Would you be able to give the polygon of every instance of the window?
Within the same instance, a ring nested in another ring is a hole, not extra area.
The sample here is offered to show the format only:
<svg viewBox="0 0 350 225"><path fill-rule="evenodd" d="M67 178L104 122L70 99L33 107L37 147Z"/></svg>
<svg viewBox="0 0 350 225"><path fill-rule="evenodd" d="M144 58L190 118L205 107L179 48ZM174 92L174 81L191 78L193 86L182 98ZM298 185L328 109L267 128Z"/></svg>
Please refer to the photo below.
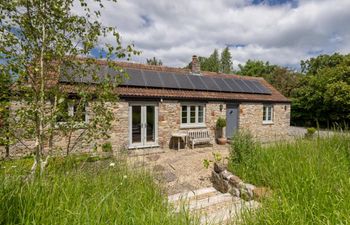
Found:
<svg viewBox="0 0 350 225"><path fill-rule="evenodd" d="M63 102L60 106L59 115L58 113L57 120L59 122L67 122L69 118L73 118L75 122L83 123L88 121L87 110L87 104L86 104L82 102L77 99L71 99Z"/></svg>
<svg viewBox="0 0 350 225"><path fill-rule="evenodd" d="M264 105L263 108L263 123L272 123L273 121L273 106L271 105Z"/></svg>
<svg viewBox="0 0 350 225"><path fill-rule="evenodd" d="M184 127L194 127L205 126L204 122L205 114L205 106L202 104L183 104L181 108L181 126Z"/></svg>

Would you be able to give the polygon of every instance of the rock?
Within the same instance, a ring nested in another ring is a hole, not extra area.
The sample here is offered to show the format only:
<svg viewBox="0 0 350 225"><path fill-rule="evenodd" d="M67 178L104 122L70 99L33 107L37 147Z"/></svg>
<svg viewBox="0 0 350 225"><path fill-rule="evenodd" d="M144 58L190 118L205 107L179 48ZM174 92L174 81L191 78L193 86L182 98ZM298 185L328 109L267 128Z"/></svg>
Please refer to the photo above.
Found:
<svg viewBox="0 0 350 225"><path fill-rule="evenodd" d="M266 187L255 187L257 188L253 189L253 193L255 201L256 200L260 200L267 197L271 197L272 195L272 190Z"/></svg>
<svg viewBox="0 0 350 225"><path fill-rule="evenodd" d="M249 195L249 194L245 188L243 188L239 190L240 192L240 198L241 198L246 201L250 201L251 199Z"/></svg>
<svg viewBox="0 0 350 225"><path fill-rule="evenodd" d="M230 194L237 197L240 197L240 192L238 188L232 187L231 187L229 191Z"/></svg>
<svg viewBox="0 0 350 225"><path fill-rule="evenodd" d="M150 161L157 161L160 157L160 155L152 155L145 157Z"/></svg>
<svg viewBox="0 0 350 225"><path fill-rule="evenodd" d="M165 169L165 167L161 165L157 164L159 165L155 165L153 168L153 171L156 172L164 171Z"/></svg>
<svg viewBox="0 0 350 225"><path fill-rule="evenodd" d="M214 170L216 173L220 173L226 169L224 165L222 164L218 164L216 161L214 164Z"/></svg>
<svg viewBox="0 0 350 225"><path fill-rule="evenodd" d="M232 175L233 174L227 171L228 170L224 170L219 174L221 175L223 179L228 180L229 180L229 179Z"/></svg>
<svg viewBox="0 0 350 225"><path fill-rule="evenodd" d="M246 189L252 191L253 193L253 191L256 187L254 185L247 183L244 184L244 185Z"/></svg>
<svg viewBox="0 0 350 225"><path fill-rule="evenodd" d="M225 180L220 177L222 176L214 171L212 171L211 182L213 183L213 187L217 190L223 193L227 193L229 189L229 185L228 181Z"/></svg>
<svg viewBox="0 0 350 225"><path fill-rule="evenodd" d="M239 184L243 182L242 181L238 176L232 175L231 177L230 175L229 182L229 183L233 185L234 187L239 188Z"/></svg>
<svg viewBox="0 0 350 225"><path fill-rule="evenodd" d="M241 198L248 201L248 200L252 200L254 195L253 192L253 191L252 187L248 184L249 185L245 184L243 186L242 184L239 190L241 195Z"/></svg>
<svg viewBox="0 0 350 225"><path fill-rule="evenodd" d="M163 175L164 178L167 183L168 181L168 183L176 180L177 178L175 174L169 171L166 171Z"/></svg>

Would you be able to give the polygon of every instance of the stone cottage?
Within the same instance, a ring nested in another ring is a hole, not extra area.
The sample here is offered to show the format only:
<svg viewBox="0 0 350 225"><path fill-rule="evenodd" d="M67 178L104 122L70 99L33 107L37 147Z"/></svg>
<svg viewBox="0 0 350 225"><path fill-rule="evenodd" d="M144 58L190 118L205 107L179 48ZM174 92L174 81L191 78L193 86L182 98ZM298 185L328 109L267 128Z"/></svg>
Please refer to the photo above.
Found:
<svg viewBox="0 0 350 225"><path fill-rule="evenodd" d="M229 139L238 130L249 130L254 137L263 142L279 140L286 138L290 122L290 100L285 97L272 86L262 78L241 76L235 75L201 71L198 58L193 56L191 69L186 69L121 62L116 63L128 73L129 78L116 88L120 99L116 104L112 104L113 110L117 119L113 124L109 141L115 149L125 148L129 149L152 148L171 148L174 141L175 134L198 130L208 132L211 143L215 144L216 132L216 122L219 117L225 118L227 122L226 135ZM59 81L63 86L66 81L60 77ZM103 61L99 61L100 66L106 66ZM180 146L185 147L182 141Z"/></svg>

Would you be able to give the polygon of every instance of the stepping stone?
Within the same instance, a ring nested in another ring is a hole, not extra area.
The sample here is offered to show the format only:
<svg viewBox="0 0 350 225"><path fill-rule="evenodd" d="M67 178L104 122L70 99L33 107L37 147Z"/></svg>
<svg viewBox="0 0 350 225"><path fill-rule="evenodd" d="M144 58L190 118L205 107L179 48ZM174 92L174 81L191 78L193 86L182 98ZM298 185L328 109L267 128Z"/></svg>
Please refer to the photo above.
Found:
<svg viewBox="0 0 350 225"><path fill-rule="evenodd" d="M251 210L257 209L260 205L259 203L253 200L251 201L246 201L240 198L235 197L228 193L222 193L218 191L212 187L204 188L192 191L184 192L168 196L168 202L174 206L174 213L178 212L181 210L188 210L192 215L199 216L200 224L232 224L232 221L236 220L240 220L242 213Z"/></svg>
<svg viewBox="0 0 350 225"><path fill-rule="evenodd" d="M160 155L152 155L145 157L150 161L157 161L160 157Z"/></svg>

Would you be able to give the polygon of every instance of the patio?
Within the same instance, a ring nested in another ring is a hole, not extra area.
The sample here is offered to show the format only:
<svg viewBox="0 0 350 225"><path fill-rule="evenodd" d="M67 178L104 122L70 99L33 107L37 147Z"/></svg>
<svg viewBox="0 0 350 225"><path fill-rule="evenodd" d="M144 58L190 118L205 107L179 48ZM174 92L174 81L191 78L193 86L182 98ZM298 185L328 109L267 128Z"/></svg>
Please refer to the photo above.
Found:
<svg viewBox="0 0 350 225"><path fill-rule="evenodd" d="M203 159L213 159L213 152L221 154L223 158L229 155L229 145L218 145L214 144L213 146L203 147L199 146L194 149L169 150L160 150L156 149L152 150L148 149L149 154L140 155L140 151L136 154L131 153L128 159L129 164L136 168L143 167L151 170L155 174L157 181L164 183L167 190L168 194L173 194L185 191L189 191L211 186L210 177L211 173L211 169L204 168L203 163ZM146 153L147 149L142 151Z"/></svg>

